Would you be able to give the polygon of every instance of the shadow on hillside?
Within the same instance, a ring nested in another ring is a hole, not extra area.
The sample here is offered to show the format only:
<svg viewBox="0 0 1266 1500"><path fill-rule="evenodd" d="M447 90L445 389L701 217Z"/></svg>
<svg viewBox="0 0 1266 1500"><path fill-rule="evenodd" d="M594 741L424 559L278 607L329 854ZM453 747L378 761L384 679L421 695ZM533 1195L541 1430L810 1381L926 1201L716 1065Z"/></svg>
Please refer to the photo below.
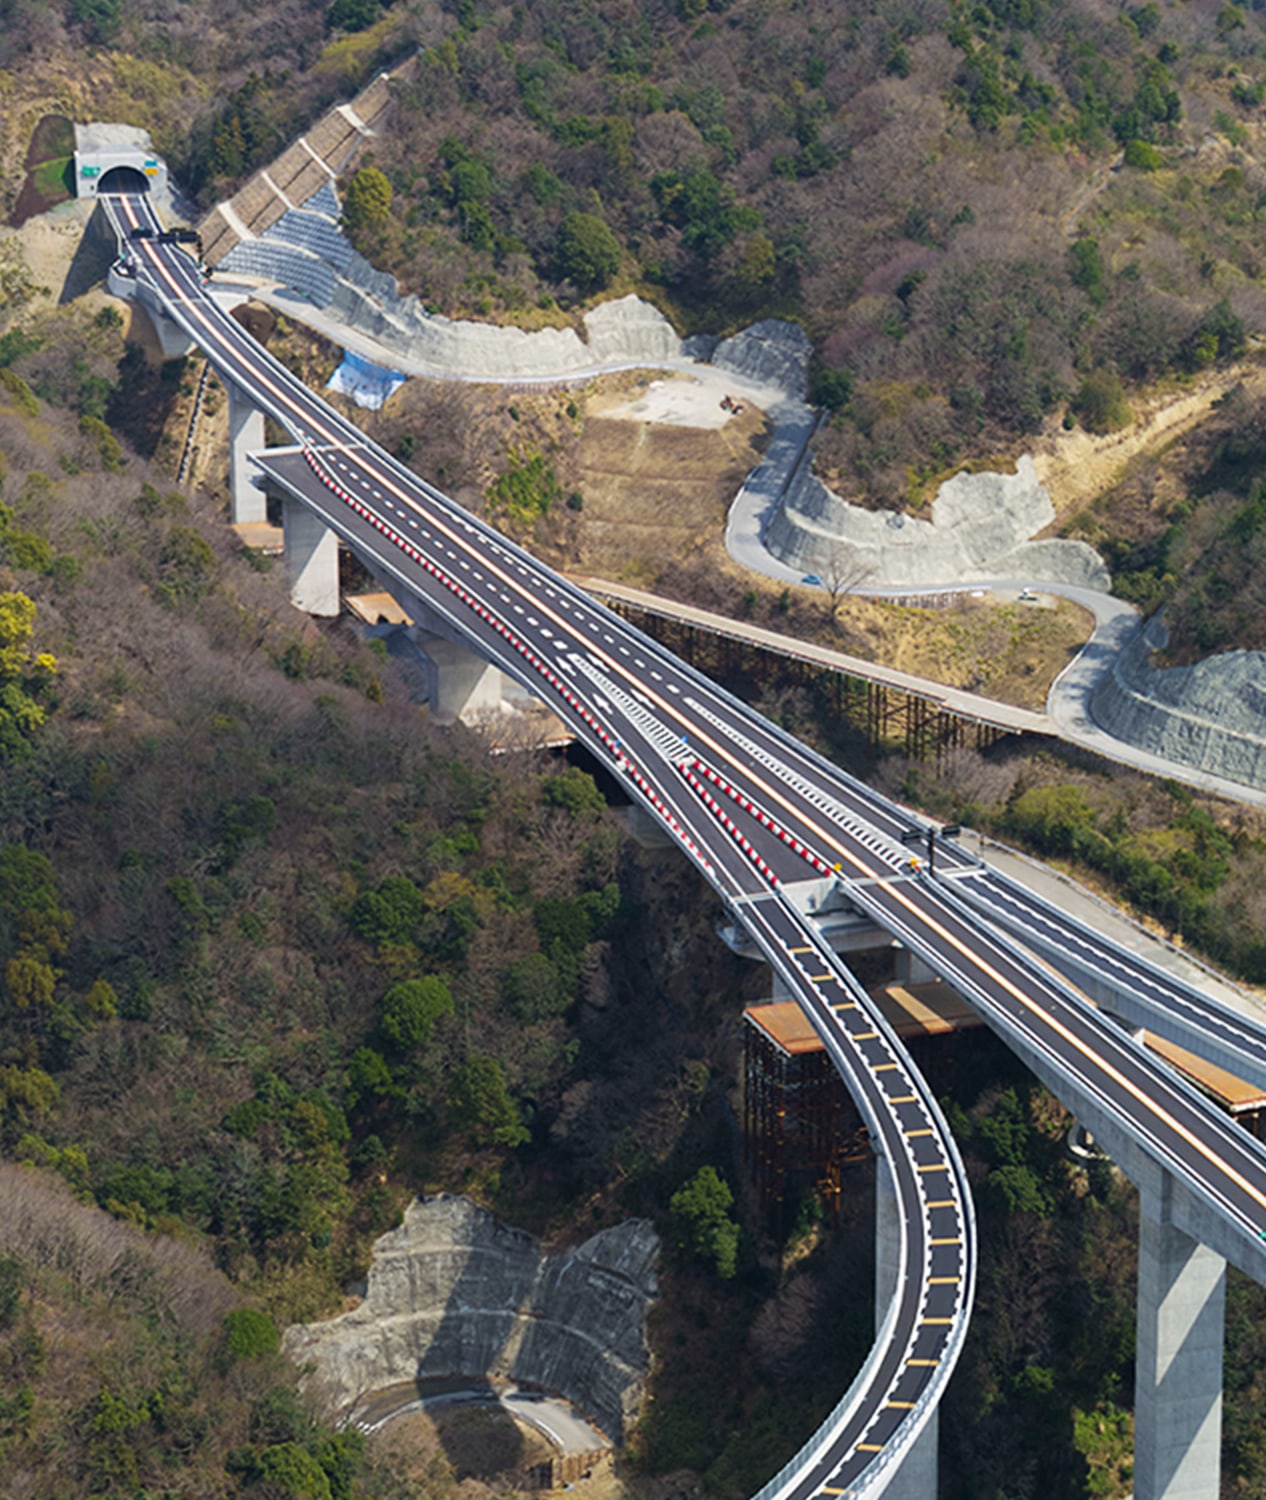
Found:
<svg viewBox="0 0 1266 1500"><path fill-rule="evenodd" d="M59 305L66 305L103 281L112 261L110 250L98 235L86 230L82 235L58 297Z"/></svg>

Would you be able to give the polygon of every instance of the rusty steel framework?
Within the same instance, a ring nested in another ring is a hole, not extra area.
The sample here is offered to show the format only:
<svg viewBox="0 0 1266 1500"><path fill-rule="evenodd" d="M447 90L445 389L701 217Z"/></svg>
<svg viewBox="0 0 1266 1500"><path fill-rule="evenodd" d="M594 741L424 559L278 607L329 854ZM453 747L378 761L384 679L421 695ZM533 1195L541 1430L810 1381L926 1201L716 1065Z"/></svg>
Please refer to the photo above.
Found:
<svg viewBox="0 0 1266 1500"><path fill-rule="evenodd" d="M913 761L934 759L938 765L947 751L963 748L983 751L1014 730L950 709L937 699L795 656L613 597L603 601L615 612L693 666L719 679L736 670L757 674L775 660L782 675L801 685L826 684L833 694L836 712L864 736L872 756L882 749L898 749Z"/></svg>
<svg viewBox="0 0 1266 1500"><path fill-rule="evenodd" d="M745 1160L762 1209L780 1243L786 1233L784 1213L788 1190L806 1181L833 1223L839 1220L842 1166L870 1156L867 1135L824 1048L787 1052L749 1014L745 1012L743 1120Z"/></svg>

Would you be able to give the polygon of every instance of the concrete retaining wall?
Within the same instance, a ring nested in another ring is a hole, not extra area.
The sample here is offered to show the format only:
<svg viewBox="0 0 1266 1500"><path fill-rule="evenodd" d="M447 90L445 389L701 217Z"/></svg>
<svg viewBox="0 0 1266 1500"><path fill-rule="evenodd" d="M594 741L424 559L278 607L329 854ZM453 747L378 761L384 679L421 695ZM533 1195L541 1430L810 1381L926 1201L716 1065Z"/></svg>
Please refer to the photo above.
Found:
<svg viewBox="0 0 1266 1500"><path fill-rule="evenodd" d="M1191 666L1162 669L1152 665L1151 653L1164 647L1168 635L1162 619L1157 615L1128 644L1098 688L1091 707L1094 719L1108 732L1150 752L1247 785L1266 786L1266 652L1228 651Z"/></svg>
<svg viewBox="0 0 1266 1500"><path fill-rule="evenodd" d="M941 485L927 521L894 512L868 510L842 500L805 466L792 480L770 520L766 540L770 552L791 566L823 573L842 562L870 588L916 587L992 578L1030 579L1107 589L1110 575L1096 552L1084 542L1030 539L1054 520L1054 508L1028 456L1019 459L1015 475L961 473Z"/></svg>
<svg viewBox="0 0 1266 1500"><path fill-rule="evenodd" d="M649 1361L644 1324L656 1290L657 1236L648 1221L635 1220L601 1232L570 1252L544 1255L530 1234L503 1225L490 1214L460 1197L441 1196L410 1204L401 1226L377 1240L366 1295L359 1308L328 1322L290 1327L282 1347L298 1365L314 1365L314 1383L331 1410L342 1411L380 1387L419 1377L469 1375L529 1382L566 1396L618 1442L641 1404Z"/></svg>

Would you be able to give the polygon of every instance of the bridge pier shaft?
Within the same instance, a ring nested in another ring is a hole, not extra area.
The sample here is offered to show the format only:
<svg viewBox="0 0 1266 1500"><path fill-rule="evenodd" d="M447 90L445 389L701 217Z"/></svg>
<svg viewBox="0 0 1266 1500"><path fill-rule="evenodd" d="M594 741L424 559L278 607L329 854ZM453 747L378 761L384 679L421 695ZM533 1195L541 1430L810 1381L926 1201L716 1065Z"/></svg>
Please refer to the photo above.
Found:
<svg viewBox="0 0 1266 1500"><path fill-rule="evenodd" d="M249 460L250 454L262 452L266 447L264 413L237 385L221 376L228 392L229 418L231 519L234 524L259 523L267 521L265 492L253 482L253 473Z"/></svg>
<svg viewBox="0 0 1266 1500"><path fill-rule="evenodd" d="M338 541L336 534L315 514L299 501L287 496L283 503L285 561L291 603L308 614L331 617L338 615L340 608Z"/></svg>
<svg viewBox="0 0 1266 1500"><path fill-rule="evenodd" d="M1165 1173L1159 1192L1145 1187L1140 1196L1135 1417L1134 1500L1219 1500L1226 1260L1173 1225L1170 1213L1171 1177Z"/></svg>
<svg viewBox="0 0 1266 1500"><path fill-rule="evenodd" d="M418 629L414 636L428 663L428 698L435 717L442 723L461 722L474 723L494 717L502 712L505 678L501 671L476 653L438 634Z"/></svg>
<svg viewBox="0 0 1266 1500"><path fill-rule="evenodd" d="M875 1206L875 1283L874 1314L876 1333L881 1330L889 1305L896 1293L899 1273L900 1211L889 1165L885 1158L876 1158ZM926 1425L884 1488L884 1500L936 1500L938 1481L939 1410L932 1412Z"/></svg>

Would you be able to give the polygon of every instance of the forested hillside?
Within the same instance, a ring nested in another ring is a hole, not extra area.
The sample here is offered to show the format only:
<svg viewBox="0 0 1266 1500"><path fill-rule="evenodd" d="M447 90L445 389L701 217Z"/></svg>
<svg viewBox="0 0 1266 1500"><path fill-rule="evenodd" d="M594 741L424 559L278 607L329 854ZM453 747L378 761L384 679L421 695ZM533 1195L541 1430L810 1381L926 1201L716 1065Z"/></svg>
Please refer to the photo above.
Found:
<svg viewBox="0 0 1266 1500"><path fill-rule="evenodd" d="M356 236L374 261L440 311L540 322L607 288L636 288L662 301L683 327L717 331L771 312L800 318L815 339L818 396L839 413L820 441L820 464L846 491L883 504L918 503L929 480L963 458L1008 449L1052 416L1103 428L1126 419L1130 383L1198 371L1262 328L1260 199L1266 182L1255 160L1266 81L1259 13L1232 4L1115 6L1088 0L883 4L866 11L815 1L779 9L751 0L581 4L552 0L514 9L469 0L383 9L377 0L336 0L325 10L186 4L157 13L126 0L6 0L3 33L11 96L33 92L21 75L35 59L57 58L62 89L152 128L178 175L207 204L271 157L317 109L414 44L424 48L416 80L403 90L394 128L371 152L384 189L352 196Z"/></svg>
<svg viewBox="0 0 1266 1500"><path fill-rule="evenodd" d="M7 372L0 399L4 510L0 510L0 1148L5 1156L61 1175L77 1197L145 1230L199 1241L238 1289L282 1323L332 1309L409 1192L438 1186L471 1191L519 1223L564 1232L584 1203L583 1234L610 1215L666 1202L685 1168L672 1159L690 1133L708 1135L716 1107L707 1062L662 1023L666 1004L706 1012L738 981L738 960L723 961L699 991L673 976L673 953L708 920L709 899L683 866L643 867L587 775L549 758L491 757L476 737L432 728L405 699L387 662L343 631L321 632L291 612L275 577L227 542L225 529L86 417L75 423ZM99 1385L71 1400L16 1362L4 1414L10 1456L32 1470L29 1495L109 1491L129 1475L191 1493L236 1491L268 1478L268 1427L219 1474L231 1433L174 1469L192 1415L169 1367L128 1359L101 1353ZM44 1467L32 1457L73 1413L110 1398L127 1405L111 1440ZM44 1337L60 1284L19 1235L0 1244L13 1258L14 1304ZM217 1327L173 1329L176 1364L215 1356ZM216 1430L241 1416L232 1403L196 1418Z"/></svg>
<svg viewBox="0 0 1266 1500"><path fill-rule="evenodd" d="M409 1192L467 1190L515 1222L567 1242L631 1212L653 1215L666 1236L663 1305L653 1332L656 1397L632 1447L638 1470L738 1500L788 1455L844 1388L871 1336L865 1171L848 1180L843 1228L825 1236L807 1205L781 1260L746 1194L732 1111L737 1011L767 983L715 943L712 899L683 864L633 845L585 771L551 758L504 757L419 715L386 657L352 633L295 617L268 562L235 548L210 500L182 492L128 440L162 453L130 418L161 411L188 369L146 369L111 307L24 319L33 280L11 242L0 256L0 1180L13 1214L0 1227L0 1468L15 1495L404 1496L404 1482L308 1414L274 1349L275 1325L333 1310ZM873 504L916 506L954 462L1009 454L1043 423L1121 424L1138 382L1188 381L1262 332L1261 18L1238 5L1061 3L679 4L225 4L220 0L0 0L0 191L14 205L31 128L45 111L145 124L203 205L223 195L376 67L425 48L387 136L347 184L350 228L368 255L440 311L533 324L570 319L588 298L636 288L688 329L719 332L767 314L800 319L815 341L814 394L834 411L817 459L844 492ZM947 1405L945 1482L954 1500L1128 1493L1132 1270L1131 1194L1104 1164L1074 1167L1059 1145L1067 1119L998 1049L945 1084L980 1203L987 1269L972 1339ZM1180 793L1053 761L999 756L883 772L903 793L1093 870L1153 918L1256 979L1266 971L1259 825ZM1140 603L1172 598L1180 637L1207 650L1255 637L1262 413L1239 392L1179 457L1139 469L1069 524L1103 547ZM1234 1283L1228 1352L1228 1494L1266 1497L1261 1291ZM807 692L771 684L764 705L798 730L840 732ZM425 1493L457 1494L459 1478L440 1462Z"/></svg>

